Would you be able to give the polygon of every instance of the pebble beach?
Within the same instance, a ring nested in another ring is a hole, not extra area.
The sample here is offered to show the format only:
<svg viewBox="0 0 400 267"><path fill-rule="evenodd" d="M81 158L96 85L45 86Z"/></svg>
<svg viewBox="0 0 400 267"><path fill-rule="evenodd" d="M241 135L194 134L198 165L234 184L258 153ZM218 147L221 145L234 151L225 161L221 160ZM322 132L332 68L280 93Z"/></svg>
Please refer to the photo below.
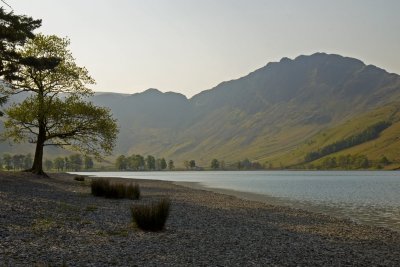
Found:
<svg viewBox="0 0 400 267"><path fill-rule="evenodd" d="M358 224L351 221L282 206L276 206L209 191L177 185L171 182L148 180L132 180L139 184L142 196L140 200L121 199L117 200L95 197L90 194L90 179L86 178L84 182L74 181L74 175L64 174L49 174L48 179L27 173L0 172L0 266L400 266L400 233L388 229ZM130 211L132 205L150 203L166 196L171 200L171 210L164 232L145 232L137 228L132 222Z"/></svg>

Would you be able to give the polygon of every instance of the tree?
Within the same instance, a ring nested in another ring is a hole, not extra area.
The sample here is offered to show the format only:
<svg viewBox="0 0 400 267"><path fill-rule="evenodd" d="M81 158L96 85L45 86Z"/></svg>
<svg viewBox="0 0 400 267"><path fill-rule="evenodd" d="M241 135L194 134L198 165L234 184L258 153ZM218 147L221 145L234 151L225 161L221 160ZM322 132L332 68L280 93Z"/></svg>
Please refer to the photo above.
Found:
<svg viewBox="0 0 400 267"><path fill-rule="evenodd" d="M155 170L156 166L156 161L154 157L155 156L148 155L146 158L146 165L148 170Z"/></svg>
<svg viewBox="0 0 400 267"><path fill-rule="evenodd" d="M77 171L81 170L83 163L83 162L82 158L80 154L74 154L69 156L70 168L71 168L75 171Z"/></svg>
<svg viewBox="0 0 400 267"><path fill-rule="evenodd" d="M91 169L92 169L94 165L93 160L91 157L87 156L85 156L84 159L84 165L86 170Z"/></svg>
<svg viewBox="0 0 400 267"><path fill-rule="evenodd" d="M218 160L217 159L213 159L211 162L211 168L214 169L214 170L219 168L220 164Z"/></svg>
<svg viewBox="0 0 400 267"><path fill-rule="evenodd" d="M379 162L380 163L384 165L385 166L390 164L391 163L386 156L382 156L382 157Z"/></svg>
<svg viewBox="0 0 400 267"><path fill-rule="evenodd" d="M3 162L5 166L6 170L11 170L12 168L12 156L9 154L3 154Z"/></svg>
<svg viewBox="0 0 400 267"><path fill-rule="evenodd" d="M160 162L160 166L161 170L165 170L167 167L167 163L165 159L166 158L161 158Z"/></svg>
<svg viewBox="0 0 400 267"><path fill-rule="evenodd" d="M128 159L128 168L132 170L143 170L145 165L145 161L143 157L144 156L138 155L131 155Z"/></svg>
<svg viewBox="0 0 400 267"><path fill-rule="evenodd" d="M56 146L63 147L68 146L74 150L93 155L97 158L101 158L101 153L110 154L115 144L115 140L118 132L117 126L108 109L95 106L91 103L82 101L82 97L92 96L93 92L85 86L95 81L90 77L86 69L76 65L71 53L68 49L69 40L53 36L38 35L33 39L27 42L21 53L24 57L44 58L53 57L59 58L59 63L54 69L40 68L25 66L20 67L18 73L19 80L14 82L12 90L3 87L3 93L9 94L26 91L32 94L21 103L12 105L6 112L8 117L5 126L4 136L16 142L28 141L36 144L33 166L30 171L36 174L44 174L42 167L44 146Z"/></svg>
<svg viewBox="0 0 400 267"><path fill-rule="evenodd" d="M65 163L64 158L60 157L58 157L54 159L54 166L57 170L58 171L62 170L61 171L64 169L64 165Z"/></svg>
<svg viewBox="0 0 400 267"><path fill-rule="evenodd" d="M6 83L0 83L0 88L6 86L12 89L13 82L20 79L20 78L17 74L22 65L43 69L52 69L58 65L59 59L55 57L41 57L25 56L20 53L19 48L25 44L27 40L34 38L33 31L41 26L41 20L35 20L30 17L22 15L16 15L12 12L7 12L0 6L0 78ZM2 94L0 97L0 106L6 102L9 95ZM0 110L0 116L4 115Z"/></svg>
<svg viewBox="0 0 400 267"><path fill-rule="evenodd" d="M70 168L70 162L68 157L65 157L64 159L65 165L64 165L66 170L68 171Z"/></svg>
<svg viewBox="0 0 400 267"><path fill-rule="evenodd" d="M20 154L16 154L12 156L12 162L14 170L19 170L23 168L23 166L25 155Z"/></svg>
<svg viewBox="0 0 400 267"><path fill-rule="evenodd" d="M196 167L196 165L195 160L190 160L189 163L189 167L192 169Z"/></svg>
<svg viewBox="0 0 400 267"><path fill-rule="evenodd" d="M245 159L241 162L242 168L246 169L248 169L246 170L251 169L251 161L247 158Z"/></svg>
<svg viewBox="0 0 400 267"><path fill-rule="evenodd" d="M190 165L189 161L185 160L184 163L184 167L187 169L189 169Z"/></svg>
<svg viewBox="0 0 400 267"><path fill-rule="evenodd" d="M33 154L29 153L25 156L24 161L24 169L29 169L32 165L33 161L32 159L32 155Z"/></svg>
<svg viewBox="0 0 400 267"><path fill-rule="evenodd" d="M174 161L173 160L169 160L168 163L168 168L170 171L174 169L175 168L174 165Z"/></svg>
<svg viewBox="0 0 400 267"><path fill-rule="evenodd" d="M117 157L116 161L115 165L116 163L116 168L119 170L126 170L127 168L127 160L125 156L123 155L119 155L121 156Z"/></svg>
<svg viewBox="0 0 400 267"><path fill-rule="evenodd" d="M46 169L49 170L51 170L53 167L53 162L51 160L47 159L46 159L44 164Z"/></svg>

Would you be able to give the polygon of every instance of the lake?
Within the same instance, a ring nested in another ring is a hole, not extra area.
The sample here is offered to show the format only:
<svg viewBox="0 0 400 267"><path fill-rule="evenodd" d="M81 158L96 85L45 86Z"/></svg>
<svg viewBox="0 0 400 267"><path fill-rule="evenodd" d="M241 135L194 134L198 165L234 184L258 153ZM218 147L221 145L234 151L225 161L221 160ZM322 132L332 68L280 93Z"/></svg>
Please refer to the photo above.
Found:
<svg viewBox="0 0 400 267"><path fill-rule="evenodd" d="M396 171L239 171L234 172L228 171L189 171L187 172L74 172L74 174L91 175L101 177L114 177L161 180L196 183L213 191L229 193L235 195L239 195L244 198L263 201L273 204L290 206L323 213L352 220L358 222L373 225L387 227L400 232L400 172ZM247 194L237 194L242 191ZM231 192L223 190L233 190Z"/></svg>

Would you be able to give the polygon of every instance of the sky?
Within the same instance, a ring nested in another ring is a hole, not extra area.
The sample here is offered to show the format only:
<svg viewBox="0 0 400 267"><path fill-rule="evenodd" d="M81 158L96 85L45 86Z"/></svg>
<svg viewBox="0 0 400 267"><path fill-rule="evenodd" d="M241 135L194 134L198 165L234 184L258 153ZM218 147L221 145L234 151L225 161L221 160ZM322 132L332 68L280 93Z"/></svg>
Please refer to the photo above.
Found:
<svg viewBox="0 0 400 267"><path fill-rule="evenodd" d="M202 91L213 87L224 81L239 78L265 65L269 62L278 61L283 57L295 58L300 55L308 55L318 52L332 53L357 58L368 64L372 64L391 72L400 74L400 18L398 14L400 7L400 1L393 0L214 0L60 0L6 0L16 14L24 14L43 20L39 32L71 38L70 48L78 64L86 67L97 84L91 88L97 91L117 92L130 94L143 91L149 88L156 88L163 92L170 91L179 92L190 97Z"/></svg>

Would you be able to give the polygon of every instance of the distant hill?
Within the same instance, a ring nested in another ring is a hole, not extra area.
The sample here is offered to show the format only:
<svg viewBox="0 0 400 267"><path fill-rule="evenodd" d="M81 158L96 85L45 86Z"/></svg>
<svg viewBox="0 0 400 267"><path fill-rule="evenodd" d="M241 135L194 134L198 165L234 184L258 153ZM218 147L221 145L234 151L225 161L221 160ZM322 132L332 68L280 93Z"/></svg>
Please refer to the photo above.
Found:
<svg viewBox="0 0 400 267"><path fill-rule="evenodd" d="M280 62L273 62L239 79L224 82L211 89L202 92L188 99L183 95L171 92L163 93L155 89L149 89L141 93L130 95L111 93L98 93L91 100L97 104L109 107L119 122L121 130L115 154L149 154L175 160L177 166L187 159L195 159L199 165L208 166L212 158L222 159L228 164L246 158L275 166L293 166L303 163L307 153L318 150L325 146L365 130L369 126L380 121L390 121L391 125L373 140L334 153L334 155L347 154L364 154L373 160L378 160L384 155L393 161L400 161L400 129L398 108L400 107L400 76L371 65L366 65L359 60L332 54L317 53L309 56L300 56L294 59L283 58Z"/></svg>

